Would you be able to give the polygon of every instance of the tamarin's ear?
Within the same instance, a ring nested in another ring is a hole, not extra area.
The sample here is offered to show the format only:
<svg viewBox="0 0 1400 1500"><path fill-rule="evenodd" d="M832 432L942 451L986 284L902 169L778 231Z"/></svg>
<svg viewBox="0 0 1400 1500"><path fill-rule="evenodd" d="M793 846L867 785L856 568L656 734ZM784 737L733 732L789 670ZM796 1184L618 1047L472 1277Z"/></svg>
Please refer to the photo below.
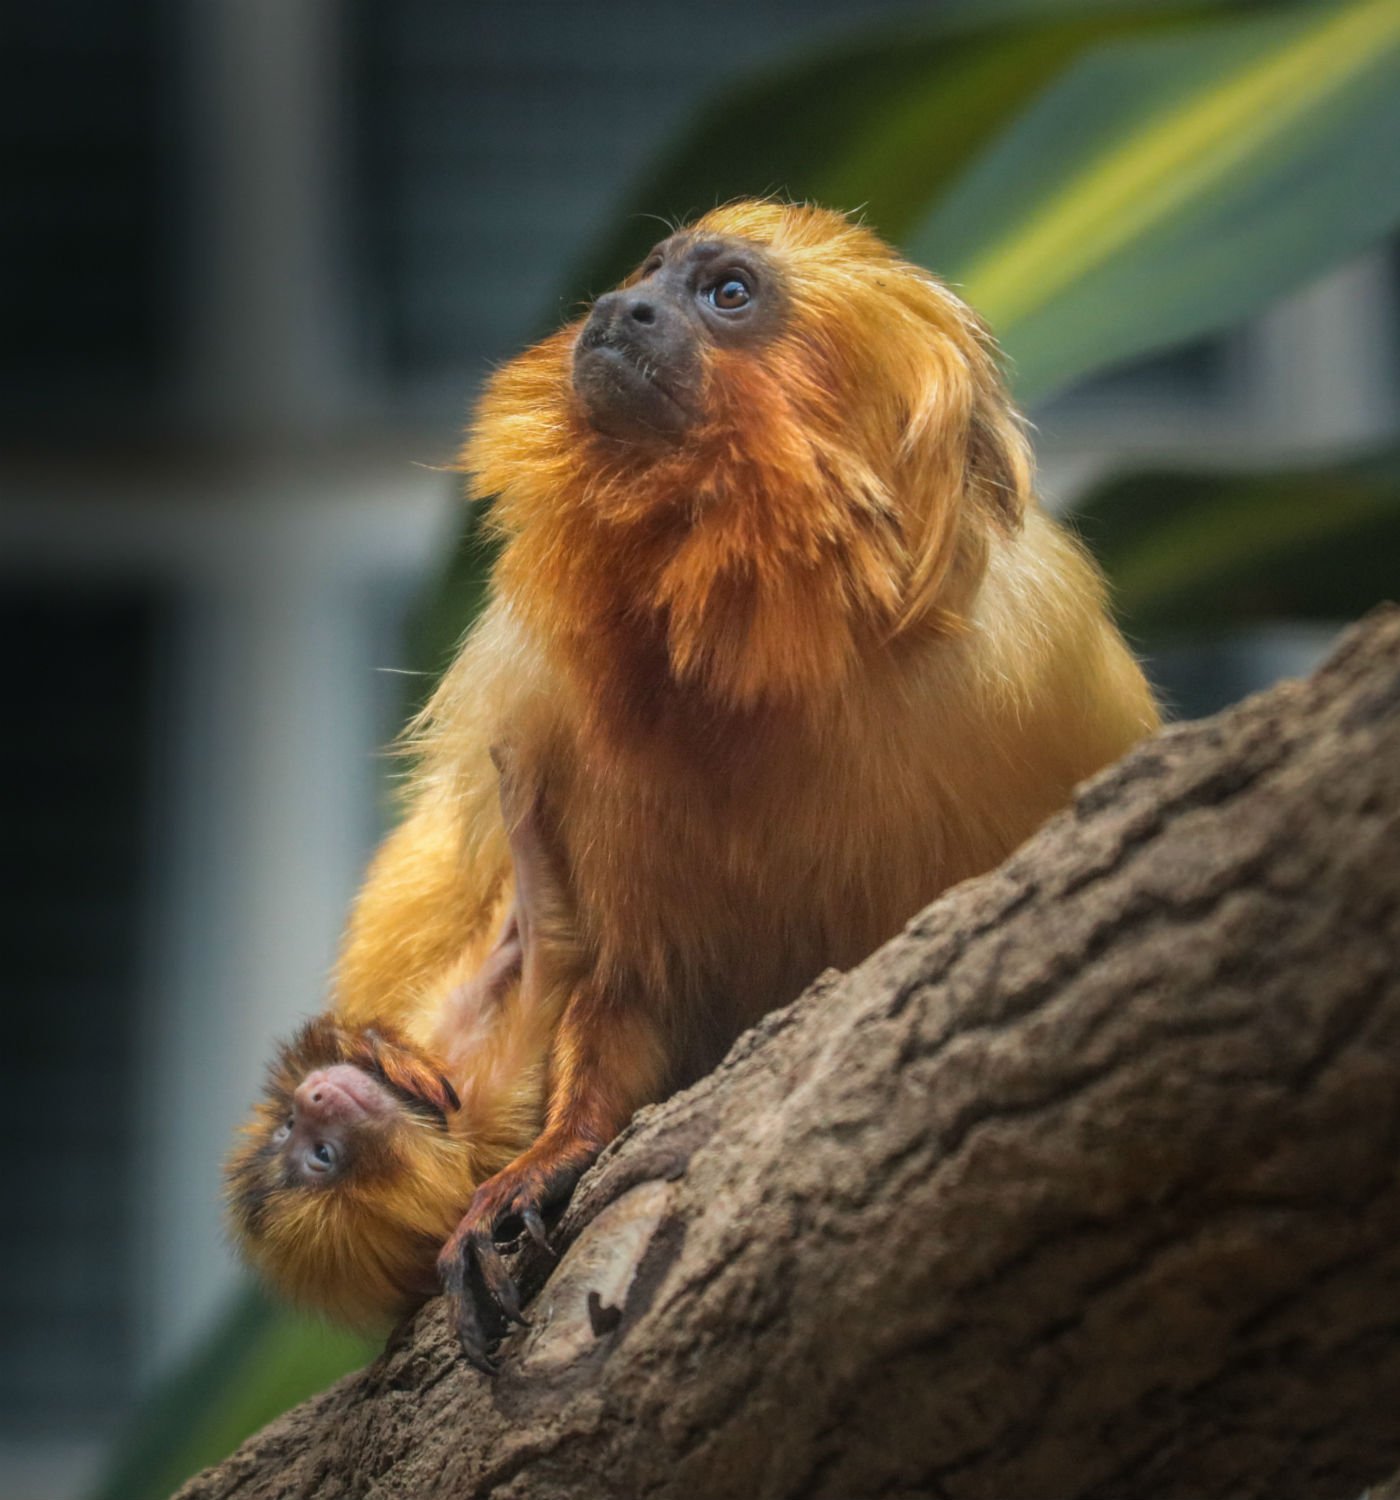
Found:
<svg viewBox="0 0 1400 1500"><path fill-rule="evenodd" d="M1022 422L1005 393L990 337L971 312L959 304L959 337L942 339L928 352L908 413L899 456L899 487L905 498L905 534L909 565L904 601L897 632L931 618L952 626L960 613L955 582L957 572L979 573L991 534L1009 535L1018 529L1032 495L1032 461Z"/></svg>
<svg viewBox="0 0 1400 1500"><path fill-rule="evenodd" d="M968 436L967 483L970 500L1008 535L1018 529L1032 497L1032 459L1022 420L1012 406L998 382L991 388L980 391L975 401Z"/></svg>

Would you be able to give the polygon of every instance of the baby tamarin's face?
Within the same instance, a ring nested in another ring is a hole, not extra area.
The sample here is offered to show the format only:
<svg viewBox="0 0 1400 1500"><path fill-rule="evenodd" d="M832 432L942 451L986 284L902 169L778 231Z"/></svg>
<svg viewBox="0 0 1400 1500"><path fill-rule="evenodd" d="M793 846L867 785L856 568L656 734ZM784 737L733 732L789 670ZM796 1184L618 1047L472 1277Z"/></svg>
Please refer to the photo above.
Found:
<svg viewBox="0 0 1400 1500"><path fill-rule="evenodd" d="M271 1162L286 1183L312 1188L331 1185L355 1170L357 1151L373 1143L375 1136L392 1131L396 1117L404 1106L376 1079L354 1064L337 1063L311 1070L293 1090L287 1117L272 1133L269 1143L275 1153Z"/></svg>
<svg viewBox="0 0 1400 1500"><path fill-rule="evenodd" d="M371 1029L345 1027L329 1016L309 1022L275 1058L265 1091L225 1169L231 1227L246 1257L286 1296L350 1323L367 1326L391 1317L433 1290L434 1254L469 1199L472 1182L469 1146L448 1128L459 1107L456 1094L431 1060L399 1039Z"/></svg>

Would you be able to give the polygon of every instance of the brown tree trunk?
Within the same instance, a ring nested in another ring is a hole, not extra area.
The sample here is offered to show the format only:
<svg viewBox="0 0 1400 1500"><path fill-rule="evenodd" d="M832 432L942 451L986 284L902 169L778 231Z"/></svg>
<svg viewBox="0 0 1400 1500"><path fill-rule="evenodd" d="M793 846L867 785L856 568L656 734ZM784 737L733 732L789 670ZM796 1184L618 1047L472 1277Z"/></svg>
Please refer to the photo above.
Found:
<svg viewBox="0 0 1400 1500"><path fill-rule="evenodd" d="M1311 682L1283 686L1214 720L1171 728L1083 789L1075 804L997 872L954 890L851 975L831 975L740 1040L720 1069L686 1093L642 1113L581 1187L556 1237L569 1246L491 1382L456 1358L436 1303L399 1331L376 1363L281 1419L182 1491L183 1500L220 1496L552 1497L833 1497L1084 1497L1350 1497L1400 1464L1400 612L1390 610L1358 629Z"/></svg>

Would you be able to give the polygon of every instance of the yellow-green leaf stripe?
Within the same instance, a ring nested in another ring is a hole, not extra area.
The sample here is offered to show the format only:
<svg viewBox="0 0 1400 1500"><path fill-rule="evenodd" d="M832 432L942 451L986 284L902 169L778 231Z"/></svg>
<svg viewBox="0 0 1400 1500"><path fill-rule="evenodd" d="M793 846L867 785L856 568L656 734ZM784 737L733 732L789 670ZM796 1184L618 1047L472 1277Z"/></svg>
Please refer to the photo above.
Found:
<svg viewBox="0 0 1400 1500"><path fill-rule="evenodd" d="M1053 200L1045 212L973 264L960 279L969 299L1000 329L1030 312L1211 187L1330 96L1341 91L1400 40L1400 4L1395 0L1367 0L1330 13L1268 52L1237 78L1162 118L1090 167L1079 182Z"/></svg>

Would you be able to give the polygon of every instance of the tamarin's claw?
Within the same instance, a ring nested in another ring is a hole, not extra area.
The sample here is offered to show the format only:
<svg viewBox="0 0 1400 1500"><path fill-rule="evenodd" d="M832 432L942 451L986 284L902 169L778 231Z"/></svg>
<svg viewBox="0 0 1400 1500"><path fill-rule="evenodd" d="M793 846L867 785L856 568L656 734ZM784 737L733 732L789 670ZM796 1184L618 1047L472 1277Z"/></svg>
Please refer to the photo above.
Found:
<svg viewBox="0 0 1400 1500"><path fill-rule="evenodd" d="M533 1242L553 1259L555 1253L549 1243L544 1221L539 1211L533 1208L528 1208L522 1212L521 1217L525 1230Z"/></svg>
<svg viewBox="0 0 1400 1500"><path fill-rule="evenodd" d="M467 1362L489 1377L496 1372L492 1351L506 1330L505 1315L495 1292L488 1293L489 1283L515 1290L498 1252L487 1235L484 1248L475 1232L464 1236L459 1229L438 1257L438 1270L441 1276L452 1326ZM486 1263L495 1261L494 1274L487 1274ZM515 1298L516 1313L519 1313L519 1298Z"/></svg>
<svg viewBox="0 0 1400 1500"><path fill-rule="evenodd" d="M492 1352L510 1323L529 1327L521 1306L520 1293L497 1246L497 1237L518 1222L533 1243L551 1254L542 1210L568 1197L585 1164L550 1162L544 1153L532 1160L529 1153L480 1186L461 1222L438 1256L438 1268L450 1308L450 1318L466 1359L484 1373L496 1373Z"/></svg>

